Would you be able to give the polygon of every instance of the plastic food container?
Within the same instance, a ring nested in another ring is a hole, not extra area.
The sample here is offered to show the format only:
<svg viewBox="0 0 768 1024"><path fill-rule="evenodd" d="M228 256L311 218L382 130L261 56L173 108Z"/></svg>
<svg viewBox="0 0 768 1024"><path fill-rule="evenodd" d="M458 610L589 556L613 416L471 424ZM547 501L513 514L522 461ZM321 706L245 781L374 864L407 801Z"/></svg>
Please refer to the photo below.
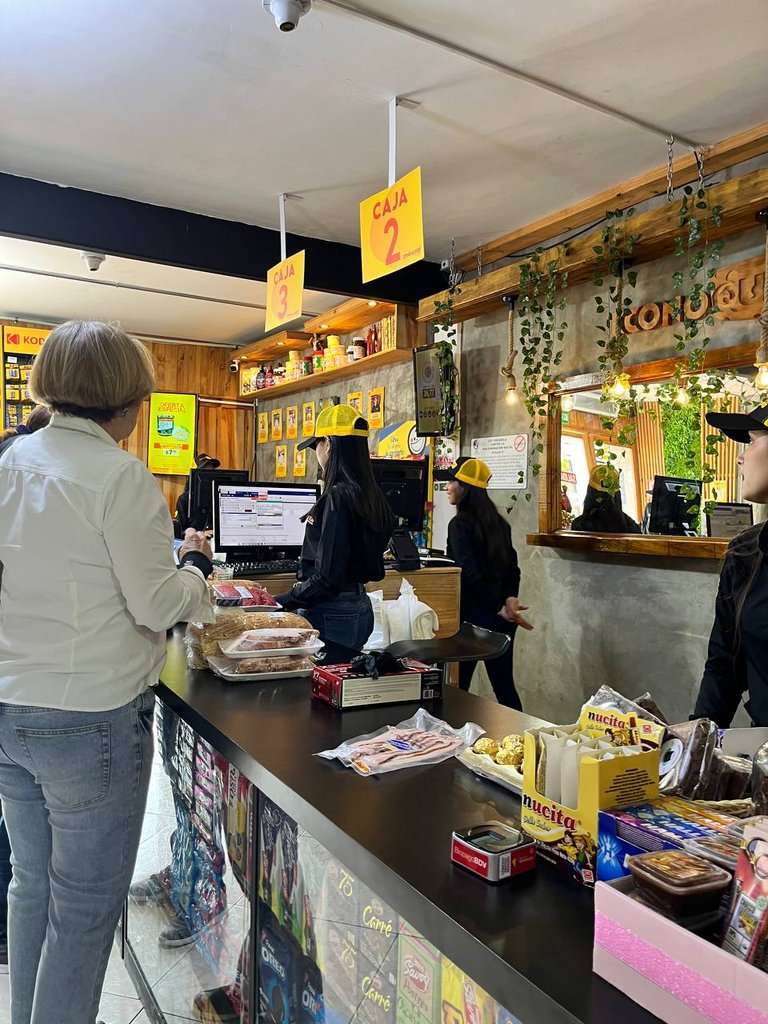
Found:
<svg viewBox="0 0 768 1024"><path fill-rule="evenodd" d="M735 871L740 849L740 842L734 837L726 835L716 837L692 839L684 840L683 845L685 850L694 855L699 856L731 872Z"/></svg>
<svg viewBox="0 0 768 1024"><path fill-rule="evenodd" d="M703 915L717 910L724 891L732 881L730 873L709 861L683 850L661 850L628 858L627 864L640 890L647 901L669 916L676 919Z"/></svg>
<svg viewBox="0 0 768 1024"><path fill-rule="evenodd" d="M743 838L744 832L746 827L758 824L766 821L766 816L761 815L757 815L744 819L740 819L728 827L728 834L733 836L740 844Z"/></svg>

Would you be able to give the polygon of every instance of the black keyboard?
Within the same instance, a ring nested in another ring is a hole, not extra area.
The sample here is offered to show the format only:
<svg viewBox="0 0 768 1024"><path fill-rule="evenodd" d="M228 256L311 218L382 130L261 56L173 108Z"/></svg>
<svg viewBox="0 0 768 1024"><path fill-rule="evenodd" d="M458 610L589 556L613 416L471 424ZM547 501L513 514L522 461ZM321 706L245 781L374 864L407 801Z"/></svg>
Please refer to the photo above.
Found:
<svg viewBox="0 0 768 1024"><path fill-rule="evenodd" d="M301 566L298 559L283 559L260 562L248 562L226 563L234 567L234 578L248 579L263 576L281 574L296 574Z"/></svg>

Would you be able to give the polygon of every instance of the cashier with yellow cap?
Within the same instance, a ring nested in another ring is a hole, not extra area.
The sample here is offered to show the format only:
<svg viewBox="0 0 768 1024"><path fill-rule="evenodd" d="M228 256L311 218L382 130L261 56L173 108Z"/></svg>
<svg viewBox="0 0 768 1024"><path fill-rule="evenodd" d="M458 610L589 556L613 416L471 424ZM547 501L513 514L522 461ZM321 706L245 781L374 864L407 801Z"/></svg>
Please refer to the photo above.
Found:
<svg viewBox="0 0 768 1024"><path fill-rule="evenodd" d="M521 576L508 522L502 517L486 492L493 473L485 462L474 458L461 458L453 469L436 473L437 479L448 479L447 492L449 502L458 510L448 527L448 555L461 567L461 619L479 627L508 634L512 641L509 649L503 656L484 662L498 702L521 711L521 702L515 687L513 675L513 643L518 626L531 631L534 627L521 614L528 609L518 601ZM459 680L462 689L468 691L475 665L470 663L460 663Z"/></svg>
<svg viewBox="0 0 768 1024"><path fill-rule="evenodd" d="M360 651L373 630L373 610L364 585L384 577L384 556L395 522L386 499L374 479L368 447L369 424L351 406L339 405L324 408L316 418L313 437L301 443L299 449L314 448L323 477L323 494L305 519L305 533L298 581L288 593L277 598L288 609L300 609L318 631L326 647L326 664L345 663Z"/></svg>

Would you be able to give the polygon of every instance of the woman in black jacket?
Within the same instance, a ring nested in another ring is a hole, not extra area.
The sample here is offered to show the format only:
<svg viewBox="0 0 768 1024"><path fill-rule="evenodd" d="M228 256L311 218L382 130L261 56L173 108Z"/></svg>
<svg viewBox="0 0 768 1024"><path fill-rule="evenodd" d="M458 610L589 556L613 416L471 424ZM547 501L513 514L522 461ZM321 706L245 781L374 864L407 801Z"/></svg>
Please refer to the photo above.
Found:
<svg viewBox="0 0 768 1024"><path fill-rule="evenodd" d="M571 524L571 531L603 533L641 533L640 526L623 511L621 498L619 473L613 466L602 464L593 469L590 476L582 513Z"/></svg>
<svg viewBox="0 0 768 1024"><path fill-rule="evenodd" d="M440 478L449 480L447 491L449 502L457 508L457 514L448 526L448 555L461 567L461 619L482 628L507 634L512 641L506 654L485 662L487 672L499 703L522 711L522 706L513 679L513 650L514 638L518 625L529 630L535 628L520 614L528 608L519 603L520 572L509 525L499 513L486 492L492 473L482 460L461 458L453 470L436 474ZM462 689L469 689L475 666L472 662L460 663L459 680Z"/></svg>
<svg viewBox="0 0 768 1024"><path fill-rule="evenodd" d="M707 659L693 717L709 717L724 729L730 725L745 692L749 695L745 707L755 725L768 727L768 563L765 556L768 546L767 524L761 524L744 531L730 543L722 570L716 602L715 618L710 639ZM768 503L768 404L747 414L707 413L707 421L734 441L748 445L738 459L743 478L742 494L745 500L758 503Z"/></svg>
<svg viewBox="0 0 768 1024"><path fill-rule="evenodd" d="M373 631L374 619L371 602L364 584L385 577L383 556L394 528L394 518L386 499L374 479L368 447L369 424L351 406L339 405L322 409L315 422L315 437L300 444L299 448L313 447L324 476L323 494L307 516L299 579L289 593L277 598L287 610L300 610L318 631L325 643L326 664L346 663L359 652Z"/></svg>

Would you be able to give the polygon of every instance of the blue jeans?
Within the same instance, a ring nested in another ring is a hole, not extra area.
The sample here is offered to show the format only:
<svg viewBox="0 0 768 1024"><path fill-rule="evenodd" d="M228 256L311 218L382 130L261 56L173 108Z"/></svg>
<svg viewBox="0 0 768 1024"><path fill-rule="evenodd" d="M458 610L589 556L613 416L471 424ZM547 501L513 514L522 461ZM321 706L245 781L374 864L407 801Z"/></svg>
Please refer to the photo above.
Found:
<svg viewBox="0 0 768 1024"><path fill-rule="evenodd" d="M110 949L135 864L151 768L154 692L149 689L126 706L107 712L77 712L0 703L0 794L12 852L13 876L9 896L9 937L11 1024L95 1024Z"/></svg>
<svg viewBox="0 0 768 1024"><path fill-rule="evenodd" d="M365 590L361 587L358 593L342 593L302 611L305 616L318 631L325 644L324 664L342 664L347 663L361 652L363 646L373 631L374 617L371 602Z"/></svg>

